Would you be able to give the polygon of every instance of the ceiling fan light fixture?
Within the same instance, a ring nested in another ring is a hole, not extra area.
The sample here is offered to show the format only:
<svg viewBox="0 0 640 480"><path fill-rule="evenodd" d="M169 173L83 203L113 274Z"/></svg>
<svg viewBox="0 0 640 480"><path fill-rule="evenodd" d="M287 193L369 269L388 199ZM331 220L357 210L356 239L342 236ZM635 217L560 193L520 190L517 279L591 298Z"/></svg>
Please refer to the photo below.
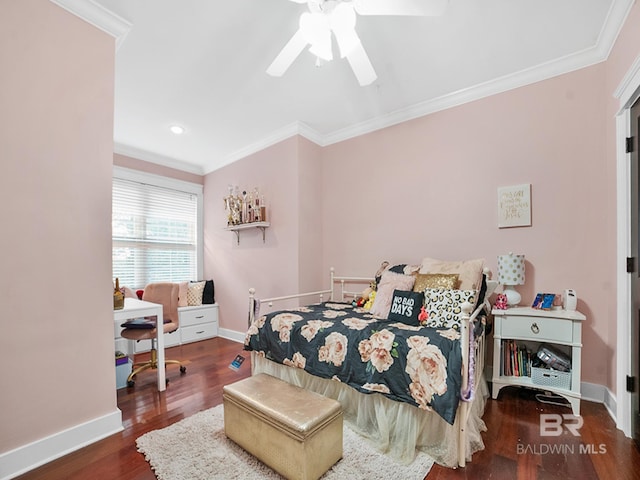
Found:
<svg viewBox="0 0 640 480"><path fill-rule="evenodd" d="M331 40L331 31L328 17L320 13L310 13L306 12L301 15L299 25L302 33L307 43L311 45L309 51L318 57L324 60L329 61L333 59Z"/></svg>
<svg viewBox="0 0 640 480"><path fill-rule="evenodd" d="M356 15L351 3L341 3L331 12L330 22L331 28L336 37L340 52L341 58L344 58L348 55L360 44L360 40L355 30L356 20Z"/></svg>
<svg viewBox="0 0 640 480"><path fill-rule="evenodd" d="M316 66L320 65L320 60L329 61L333 60L331 35L335 35L341 57L347 59L361 87L369 85L377 79L377 75L355 29L357 15L383 15L424 16L441 15L450 0L290 0L296 3L306 3L309 11L304 13L300 17L298 30L267 69L268 75L281 76L306 47L310 45L309 51L316 56Z"/></svg>

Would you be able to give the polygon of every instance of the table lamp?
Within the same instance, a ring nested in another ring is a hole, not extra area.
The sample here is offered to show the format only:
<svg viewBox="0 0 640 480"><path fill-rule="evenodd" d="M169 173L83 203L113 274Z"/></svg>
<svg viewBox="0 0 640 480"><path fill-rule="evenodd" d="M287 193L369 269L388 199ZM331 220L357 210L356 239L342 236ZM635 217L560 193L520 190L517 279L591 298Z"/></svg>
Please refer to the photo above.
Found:
<svg viewBox="0 0 640 480"><path fill-rule="evenodd" d="M514 288L515 285L523 285L525 282L525 259L524 255L517 255L510 252L508 255L498 255L498 282L504 286L503 292L507 297L507 305L510 307L517 306L521 300L521 296Z"/></svg>

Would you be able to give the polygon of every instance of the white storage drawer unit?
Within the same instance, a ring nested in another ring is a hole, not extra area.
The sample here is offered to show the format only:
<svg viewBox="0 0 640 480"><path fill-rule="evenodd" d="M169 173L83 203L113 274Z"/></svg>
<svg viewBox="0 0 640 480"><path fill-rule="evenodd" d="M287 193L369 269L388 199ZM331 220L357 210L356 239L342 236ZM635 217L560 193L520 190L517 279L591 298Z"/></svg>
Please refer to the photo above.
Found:
<svg viewBox="0 0 640 480"><path fill-rule="evenodd" d="M180 325L179 330L181 338L181 343L188 343L214 337L218 335L218 304L206 304L201 306L180 307L178 310Z"/></svg>

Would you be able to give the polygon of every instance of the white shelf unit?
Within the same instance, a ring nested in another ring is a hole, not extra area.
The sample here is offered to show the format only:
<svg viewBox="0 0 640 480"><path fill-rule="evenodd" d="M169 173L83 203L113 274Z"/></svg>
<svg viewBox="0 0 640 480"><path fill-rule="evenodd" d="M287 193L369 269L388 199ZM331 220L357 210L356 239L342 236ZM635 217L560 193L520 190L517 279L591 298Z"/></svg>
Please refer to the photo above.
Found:
<svg viewBox="0 0 640 480"><path fill-rule="evenodd" d="M580 415L581 352L581 340L582 322L587 318L581 313L576 311L556 310L543 310L526 307L517 307L504 310L493 309L494 321L494 340L492 394L492 399L497 399L500 390L506 386L523 386L552 392L562 396L570 402L574 415ZM544 343L559 347L570 353L571 360L571 374L570 388L566 389L549 384L535 383L530 376L511 376L503 375L502 366L504 340L513 340L536 347Z"/></svg>

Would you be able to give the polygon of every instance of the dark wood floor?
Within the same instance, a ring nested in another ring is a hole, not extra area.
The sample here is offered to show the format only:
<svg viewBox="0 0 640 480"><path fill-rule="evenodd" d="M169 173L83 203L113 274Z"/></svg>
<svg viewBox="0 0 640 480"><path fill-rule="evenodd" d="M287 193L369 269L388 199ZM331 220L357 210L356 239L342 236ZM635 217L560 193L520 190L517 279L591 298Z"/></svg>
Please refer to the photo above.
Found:
<svg viewBox="0 0 640 480"><path fill-rule="evenodd" d="M472 462L462 469L448 469L434 465L426 480L461 479L543 479L640 479L640 455L633 442L616 429L614 423L602 405L583 401L582 408L584 423L577 437L567 432L558 437L540 437L539 421L541 413L571 413L568 408L539 404L530 390L504 389L498 401L489 400L484 417L488 430L483 436L486 448L473 456ZM222 403L222 386L251 375L248 357L238 372L227 368L237 354L247 356L239 343L218 338L167 349L167 358L184 359L188 371L182 377L175 366L169 366L167 376L171 381L163 394L156 391L155 372L147 372L140 375L134 388L119 390L117 396L123 419L124 431L68 455L19 477L20 480L42 479L53 480L154 480L155 476L141 454L136 451L135 439L146 432L167 426L197 412Z"/></svg>

